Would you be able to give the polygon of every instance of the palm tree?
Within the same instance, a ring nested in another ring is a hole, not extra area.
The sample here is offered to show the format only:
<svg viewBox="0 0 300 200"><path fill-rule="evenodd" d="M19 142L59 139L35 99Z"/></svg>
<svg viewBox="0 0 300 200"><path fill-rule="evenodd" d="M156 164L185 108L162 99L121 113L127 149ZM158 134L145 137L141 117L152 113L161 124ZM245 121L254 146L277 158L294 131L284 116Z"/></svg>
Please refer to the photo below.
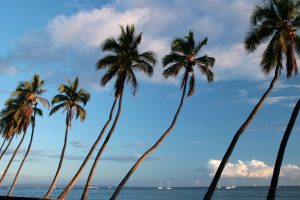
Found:
<svg viewBox="0 0 300 200"><path fill-rule="evenodd" d="M286 60L286 64L287 78L289 79L293 73L297 75L298 70L294 51L299 55L300 53L300 39L296 32L300 26L300 20L298 8L300 3L295 4L293 0L268 0L261 6L256 6L252 14L251 19L250 31L247 34L245 40L245 48L251 53L255 51L259 45L263 44L265 41L269 40L269 43L262 56L261 62L260 64L263 72L269 74L275 67L275 73L268 89L263 95L246 120L235 134L221 162L204 198L205 200L209 200L212 196L227 162L230 157L239 138L249 125L267 97L271 92L281 72L283 66L282 62L284 57Z"/></svg>
<svg viewBox="0 0 300 200"><path fill-rule="evenodd" d="M276 161L270 186L267 198L267 200L275 200L276 193L278 182L280 171L281 166L285 151L289 138L290 135L293 129L295 123L297 119L298 114L300 109L300 98L295 106L289 122L281 142L280 147L278 152Z"/></svg>
<svg viewBox="0 0 300 200"><path fill-rule="evenodd" d="M29 117L29 123L31 120L32 128L32 129L30 141L27 149L23 159L19 167L9 191L7 195L9 196L12 194L20 172L25 162L30 151L33 139L36 120L36 114L37 114L42 117L42 110L38 108L37 109L38 102L36 101L38 101L45 106L49 107L49 105L48 100L40 96L46 91L43 87L44 81L40 79L39 75L35 74L32 79L32 81L25 81L20 83L13 95L14 96L20 97L24 99L28 107L29 110L30 108L30 112L31 114L33 110L33 115Z"/></svg>
<svg viewBox="0 0 300 200"><path fill-rule="evenodd" d="M11 138L16 134L21 135L19 134L23 133L23 135L9 162L5 170L2 175L0 180L0 184L1 184L9 169L11 164L13 161L18 152L21 145L25 137L27 129L29 125L32 112L31 108L25 100L24 98L19 96L20 97L15 98L11 98L6 101L5 105L6 107L2 110L0 115L1 117L0 121L2 134L6 136L7 137L11 137Z"/></svg>
<svg viewBox="0 0 300 200"><path fill-rule="evenodd" d="M60 85L58 89L59 93L52 100L52 105L57 104L51 109L50 114L51 115L57 112L58 110L63 109L63 112L66 111L66 127L65 134L64 143L59 163L57 170L51 185L49 189L44 198L48 198L51 194L55 186L58 179L63 162L64 157L67 144L68 136L68 131L70 127L71 129L71 124L75 114L76 114L76 119L80 118L82 123L85 119L87 114L85 108L81 107L86 105L90 98L90 94L82 88L78 90L79 81L77 76L73 82L67 79L68 85Z"/></svg>
<svg viewBox="0 0 300 200"><path fill-rule="evenodd" d="M143 72L150 77L153 73L153 66L156 62L156 60L153 52L149 51L141 53L139 52L138 47L142 38L142 33L136 34L135 29L133 25L129 26L127 24L126 28L120 25L121 33L117 40L113 38L106 39L102 45L102 50L112 52L98 61L96 65L98 70L107 69L107 70L101 80L101 85L104 86L115 77L116 77L114 88L115 91L114 96L114 103L111 110L109 119L103 128L100 134L89 153L83 164L65 190L60 194L59 199L64 199L75 183L83 169L87 161L90 157L104 133L105 130L112 117L114 107L118 100L118 110L111 128L107 136L96 157L90 172L82 197L82 199L86 199L90 182L98 161L108 142L117 124L121 111L124 86L126 81L130 83L132 87L133 95L137 91L138 85L134 70L138 70Z"/></svg>
<svg viewBox="0 0 300 200"><path fill-rule="evenodd" d="M182 38L176 38L172 43L171 49L171 53L167 55L163 58L163 67L170 66L163 71L164 78L168 78L172 76L177 76L181 70L185 70L181 84L181 89L183 90L179 106L176 112L172 122L168 129L164 133L151 148L146 151L138 160L129 171L121 182L118 186L113 194L110 199L112 200L116 199L119 193L130 177L142 162L159 146L168 135L174 127L175 124L183 104L185 96L188 82L189 84L189 88L187 93L187 97L192 96L194 92L195 85L195 81L194 66L197 66L201 73L203 73L206 77L208 82L212 82L214 77L213 73L210 68L214 66L215 59L206 55L205 56L197 57L198 53L199 53L203 46L207 44L207 38L197 43L196 43L194 39L194 35L191 30L186 37Z"/></svg>

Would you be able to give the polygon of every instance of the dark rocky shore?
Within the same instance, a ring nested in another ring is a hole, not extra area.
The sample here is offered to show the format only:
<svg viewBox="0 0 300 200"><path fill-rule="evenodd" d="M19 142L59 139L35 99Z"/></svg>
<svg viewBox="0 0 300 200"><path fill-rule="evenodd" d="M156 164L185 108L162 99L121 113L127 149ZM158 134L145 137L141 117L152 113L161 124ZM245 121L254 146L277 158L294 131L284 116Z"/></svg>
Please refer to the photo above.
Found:
<svg viewBox="0 0 300 200"><path fill-rule="evenodd" d="M4 196L0 196L0 200L46 200L42 198L27 197L18 197L10 196L12 197ZM49 198L48 200L50 200Z"/></svg>

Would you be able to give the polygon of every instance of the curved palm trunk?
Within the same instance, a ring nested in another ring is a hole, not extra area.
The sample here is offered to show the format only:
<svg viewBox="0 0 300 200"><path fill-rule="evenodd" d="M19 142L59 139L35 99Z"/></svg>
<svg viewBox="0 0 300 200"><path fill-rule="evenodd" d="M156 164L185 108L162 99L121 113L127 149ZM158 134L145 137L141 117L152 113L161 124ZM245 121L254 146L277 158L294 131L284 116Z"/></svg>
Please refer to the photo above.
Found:
<svg viewBox="0 0 300 200"><path fill-rule="evenodd" d="M70 191L73 187L77 180L81 174L85 166L92 155L95 149L100 141L102 137L105 132L105 131L112 119L113 112L118 98L115 98L110 113L109 118L102 129L98 137L94 143L88 154L77 172L74 176L70 183L67 186L63 191L58 198L59 199L65 199L65 198Z"/></svg>
<svg viewBox="0 0 300 200"><path fill-rule="evenodd" d="M10 140L9 141L9 142L4 150L1 154L0 159L1 160L4 154L5 154L11 143L13 138L13 135Z"/></svg>
<svg viewBox="0 0 300 200"><path fill-rule="evenodd" d="M59 164L54 178L48 191L45 195L44 198L49 198L49 197L54 189L55 186L59 176L63 161L64 157L67 144L68 134L69 124L67 119L65 134L64 143L62 151L60 158Z"/></svg>
<svg viewBox="0 0 300 200"><path fill-rule="evenodd" d="M206 194L205 195L203 200L210 200L212 196L220 178L225 167L237 143L239 138L249 125L252 121L254 117L263 104L268 95L270 94L273 88L276 81L278 80L280 67L281 66L277 65L275 72L274 78L272 80L268 89L263 95L260 100L256 105L246 120L238 130L234 136L222 160L212 181L210 185Z"/></svg>
<svg viewBox="0 0 300 200"><path fill-rule="evenodd" d="M19 150L20 147L25 137L26 133L26 131L25 131L20 142L19 143L13 154L13 155L10 160L3 174L2 175L1 179L0 180L0 185L1 185L4 178L8 171L8 168L9 170L11 164Z"/></svg>
<svg viewBox="0 0 300 200"><path fill-rule="evenodd" d="M19 167L14 179L13 184L12 184L10 189L7 195L7 196L11 196L12 193L14 189L17 179L22 168L30 151L33 139L35 126L36 109L35 109L34 108L34 112L32 126L32 130L31 135L30 142L24 157ZM36 108L37 104L35 104L35 107Z"/></svg>
<svg viewBox="0 0 300 200"><path fill-rule="evenodd" d="M98 163L99 159L101 156L110 139L110 138L113 133L119 118L121 111L122 105L123 89L120 95L118 109L116 116L111 128L104 141L95 159L92 167L89 174L84 190L82 195L81 200L86 200L88 195L88 192L91 180Z"/></svg>
<svg viewBox="0 0 300 200"><path fill-rule="evenodd" d="M267 198L267 200L275 200L277 186L280 173L280 170L286 147L291 133L292 131L298 115L300 107L300 99L299 99L294 109L287 127L285 131L284 135L281 142L277 157L276 162L274 169L270 187L269 190Z"/></svg>
<svg viewBox="0 0 300 200"><path fill-rule="evenodd" d="M0 153L2 149L6 141L6 140L5 138L0 148Z"/></svg>
<svg viewBox="0 0 300 200"><path fill-rule="evenodd" d="M187 79L187 77L184 83L184 86L182 95L179 106L176 113L170 126L165 132L152 147L143 154L133 166L126 175L118 186L113 194L110 199L111 200L115 200L126 183L129 179L130 177L144 160L157 148L168 135L174 127L183 104L186 91Z"/></svg>

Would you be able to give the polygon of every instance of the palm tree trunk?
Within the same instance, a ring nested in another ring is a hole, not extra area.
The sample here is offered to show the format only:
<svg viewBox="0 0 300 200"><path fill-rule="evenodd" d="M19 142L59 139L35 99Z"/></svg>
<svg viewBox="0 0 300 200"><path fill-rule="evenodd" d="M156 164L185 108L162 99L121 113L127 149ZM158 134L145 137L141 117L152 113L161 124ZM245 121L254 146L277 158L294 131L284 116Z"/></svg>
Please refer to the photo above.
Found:
<svg viewBox="0 0 300 200"><path fill-rule="evenodd" d="M0 159L1 160L4 154L5 154L11 143L13 138L13 136L11 136L11 140L10 138L9 142L4 150L1 154Z"/></svg>
<svg viewBox="0 0 300 200"><path fill-rule="evenodd" d="M300 99L299 99L294 109L287 127L285 131L284 135L281 142L277 157L274 169L270 187L269 190L267 198L267 200L275 200L276 192L280 171L281 166L285 151L290 135L292 131L298 115L300 107Z"/></svg>
<svg viewBox="0 0 300 200"><path fill-rule="evenodd" d="M0 148L0 153L6 141L6 138L5 138Z"/></svg>
<svg viewBox="0 0 300 200"><path fill-rule="evenodd" d="M1 179L0 180L0 185L1 185L4 178L7 173L9 168L10 168L10 166L16 155L17 154L20 147L25 137L26 133L26 131L24 131L22 138L14 152L13 155L10 160L3 174L2 175Z"/></svg>
<svg viewBox="0 0 300 200"><path fill-rule="evenodd" d="M176 113L170 126L165 132L158 140L154 145L143 154L129 171L118 186L113 194L110 199L111 200L115 200L119 194L121 190L129 179L130 177L144 160L157 148L168 135L174 127L183 104L186 91L187 82L187 78L188 72L187 72L183 88L183 91L179 106Z"/></svg>
<svg viewBox="0 0 300 200"><path fill-rule="evenodd" d="M105 132L105 131L112 119L113 112L118 98L116 97L115 96L114 102L111 109L110 113L109 118L102 129L98 137L94 143L88 154L82 164L79 169L74 176L71 181L63 191L58 198L64 200L67 195L73 187L77 180L81 174L85 166L92 155L95 149L100 141L102 137Z"/></svg>
<svg viewBox="0 0 300 200"><path fill-rule="evenodd" d="M32 130L31 135L30 142L24 157L21 163L15 176L14 180L8 193L7 196L11 196L11 195L13 191L18 177L23 165L25 162L28 155L30 151L33 139L34 132L35 126L36 109L37 103L35 103L33 118L32 125Z"/></svg>
<svg viewBox="0 0 300 200"><path fill-rule="evenodd" d="M63 161L64 157L67 144L68 134L69 124L67 119L65 134L64 143L62 151L60 158L59 164L54 178L50 187L49 188L48 192L45 194L44 198L49 198L49 197L54 189L55 186L59 176Z"/></svg>
<svg viewBox="0 0 300 200"><path fill-rule="evenodd" d="M238 130L234 136L221 162L213 179L210 185L206 194L205 195L203 200L210 200L212 196L220 178L225 167L236 145L239 138L249 125L252 121L254 117L263 104L268 95L270 94L273 88L276 81L278 80L280 68L280 65L277 65L275 72L274 78L272 80L268 89L263 95L260 100L256 105L246 120Z"/></svg>
<svg viewBox="0 0 300 200"><path fill-rule="evenodd" d="M92 167L89 174L84 190L82 194L81 200L86 200L88 195L88 192L91 180L92 180L92 177L97 166L98 161L102 154L109 141L111 136L113 133L119 118L121 112L122 104L123 90L122 90L120 95L118 109L115 119L110 130L105 139L105 140L102 145L95 159Z"/></svg>

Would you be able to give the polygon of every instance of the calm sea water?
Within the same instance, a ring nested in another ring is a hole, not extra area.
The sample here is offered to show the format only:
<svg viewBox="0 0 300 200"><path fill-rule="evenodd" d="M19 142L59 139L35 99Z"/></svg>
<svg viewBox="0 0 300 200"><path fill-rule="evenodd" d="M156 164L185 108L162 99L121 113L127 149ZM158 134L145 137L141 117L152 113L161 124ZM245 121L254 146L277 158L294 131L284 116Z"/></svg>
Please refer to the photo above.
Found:
<svg viewBox="0 0 300 200"><path fill-rule="evenodd" d="M126 188L122 190L118 200L202 200L207 188L174 188L171 190L159 190L155 188ZM218 189L216 191L213 199L216 200L264 200L268 191L268 187L237 187L237 188L229 190L224 188ZM284 186L278 188L276 200L300 200L300 187L282 187ZM40 197L46 192L47 188L17 187L14 192L14 196L31 196ZM89 192L89 200L107 200L110 196L114 190L106 188L100 188L96 189L91 189ZM80 199L83 189L81 188L74 188L69 195L67 199L72 200ZM63 189L55 189L55 190L52 196L53 198L57 196ZM0 188L0 195L5 195L9 189L4 188Z"/></svg>

